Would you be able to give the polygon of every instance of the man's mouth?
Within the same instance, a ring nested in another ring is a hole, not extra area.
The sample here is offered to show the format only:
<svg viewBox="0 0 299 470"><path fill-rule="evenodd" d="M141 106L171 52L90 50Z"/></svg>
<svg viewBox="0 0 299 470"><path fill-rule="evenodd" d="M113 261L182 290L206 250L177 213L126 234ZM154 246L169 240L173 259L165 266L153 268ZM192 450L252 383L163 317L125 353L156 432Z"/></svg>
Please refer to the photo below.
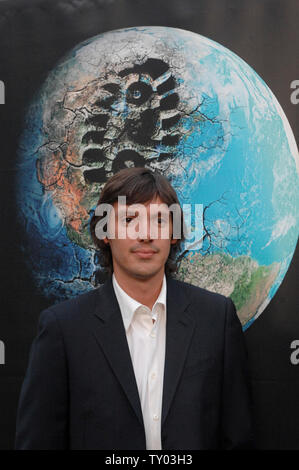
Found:
<svg viewBox="0 0 299 470"><path fill-rule="evenodd" d="M153 250L134 250L134 253L141 258L145 259L150 258L157 252Z"/></svg>

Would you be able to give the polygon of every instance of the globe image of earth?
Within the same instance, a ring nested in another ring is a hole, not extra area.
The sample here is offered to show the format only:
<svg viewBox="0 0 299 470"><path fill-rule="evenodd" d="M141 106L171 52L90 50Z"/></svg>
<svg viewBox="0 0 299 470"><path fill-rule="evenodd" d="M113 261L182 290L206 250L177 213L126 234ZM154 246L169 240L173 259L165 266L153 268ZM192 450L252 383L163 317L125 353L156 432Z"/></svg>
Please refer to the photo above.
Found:
<svg viewBox="0 0 299 470"><path fill-rule="evenodd" d="M19 145L16 190L20 229L23 235L22 250L36 286L44 296L56 302L93 289L105 280L90 233L89 224L103 187L108 178L124 167L138 166L160 171L167 177L176 190L181 204L202 204L202 232L199 240L186 241L179 256L179 268L175 278L232 297L244 330L262 313L277 291L288 269L297 243L299 226L299 160L297 146L288 121L279 103L269 88L253 69L234 53L214 41L195 33L173 28L148 26L111 31L86 40L64 56L50 73L28 108Z"/></svg>

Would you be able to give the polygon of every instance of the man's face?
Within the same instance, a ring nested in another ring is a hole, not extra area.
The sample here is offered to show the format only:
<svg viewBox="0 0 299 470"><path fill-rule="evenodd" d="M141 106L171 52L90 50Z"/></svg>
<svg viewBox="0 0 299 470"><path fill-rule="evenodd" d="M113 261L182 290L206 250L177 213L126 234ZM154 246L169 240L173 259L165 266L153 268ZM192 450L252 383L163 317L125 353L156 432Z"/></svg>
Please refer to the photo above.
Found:
<svg viewBox="0 0 299 470"><path fill-rule="evenodd" d="M151 278L159 273L164 273L165 265L170 251L171 245L176 243L177 239L171 239L173 226L170 212L166 204L157 196L151 201L142 204L141 210L135 211L131 205L122 205L117 202L113 205L115 213L110 216L114 218L114 228L111 217L109 220L108 231L113 228L115 235L104 239L104 242L110 244L112 255L114 272L125 277L140 279L147 279Z"/></svg>

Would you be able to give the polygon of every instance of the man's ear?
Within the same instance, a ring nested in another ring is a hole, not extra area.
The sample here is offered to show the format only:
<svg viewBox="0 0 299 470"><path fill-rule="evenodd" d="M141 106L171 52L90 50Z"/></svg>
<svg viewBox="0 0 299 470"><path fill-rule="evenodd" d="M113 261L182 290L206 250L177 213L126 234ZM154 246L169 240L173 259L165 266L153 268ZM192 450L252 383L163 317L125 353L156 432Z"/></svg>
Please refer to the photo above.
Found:
<svg viewBox="0 0 299 470"><path fill-rule="evenodd" d="M176 244L178 240L179 239L171 239L171 244Z"/></svg>
<svg viewBox="0 0 299 470"><path fill-rule="evenodd" d="M104 243L107 245L109 245L109 241L107 237L106 237L104 238L103 239Z"/></svg>

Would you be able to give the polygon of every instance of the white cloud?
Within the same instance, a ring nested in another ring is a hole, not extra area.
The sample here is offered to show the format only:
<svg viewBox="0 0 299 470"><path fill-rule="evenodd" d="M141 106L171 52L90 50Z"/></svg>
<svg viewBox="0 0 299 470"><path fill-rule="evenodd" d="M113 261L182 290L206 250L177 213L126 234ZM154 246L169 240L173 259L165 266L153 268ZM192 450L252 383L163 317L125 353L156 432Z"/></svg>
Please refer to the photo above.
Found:
<svg viewBox="0 0 299 470"><path fill-rule="evenodd" d="M289 214L284 217L277 222L274 227L272 231L272 233L270 239L264 248L268 246L275 240L281 237L285 236L292 227L296 226L296 221L295 217L291 214Z"/></svg>

